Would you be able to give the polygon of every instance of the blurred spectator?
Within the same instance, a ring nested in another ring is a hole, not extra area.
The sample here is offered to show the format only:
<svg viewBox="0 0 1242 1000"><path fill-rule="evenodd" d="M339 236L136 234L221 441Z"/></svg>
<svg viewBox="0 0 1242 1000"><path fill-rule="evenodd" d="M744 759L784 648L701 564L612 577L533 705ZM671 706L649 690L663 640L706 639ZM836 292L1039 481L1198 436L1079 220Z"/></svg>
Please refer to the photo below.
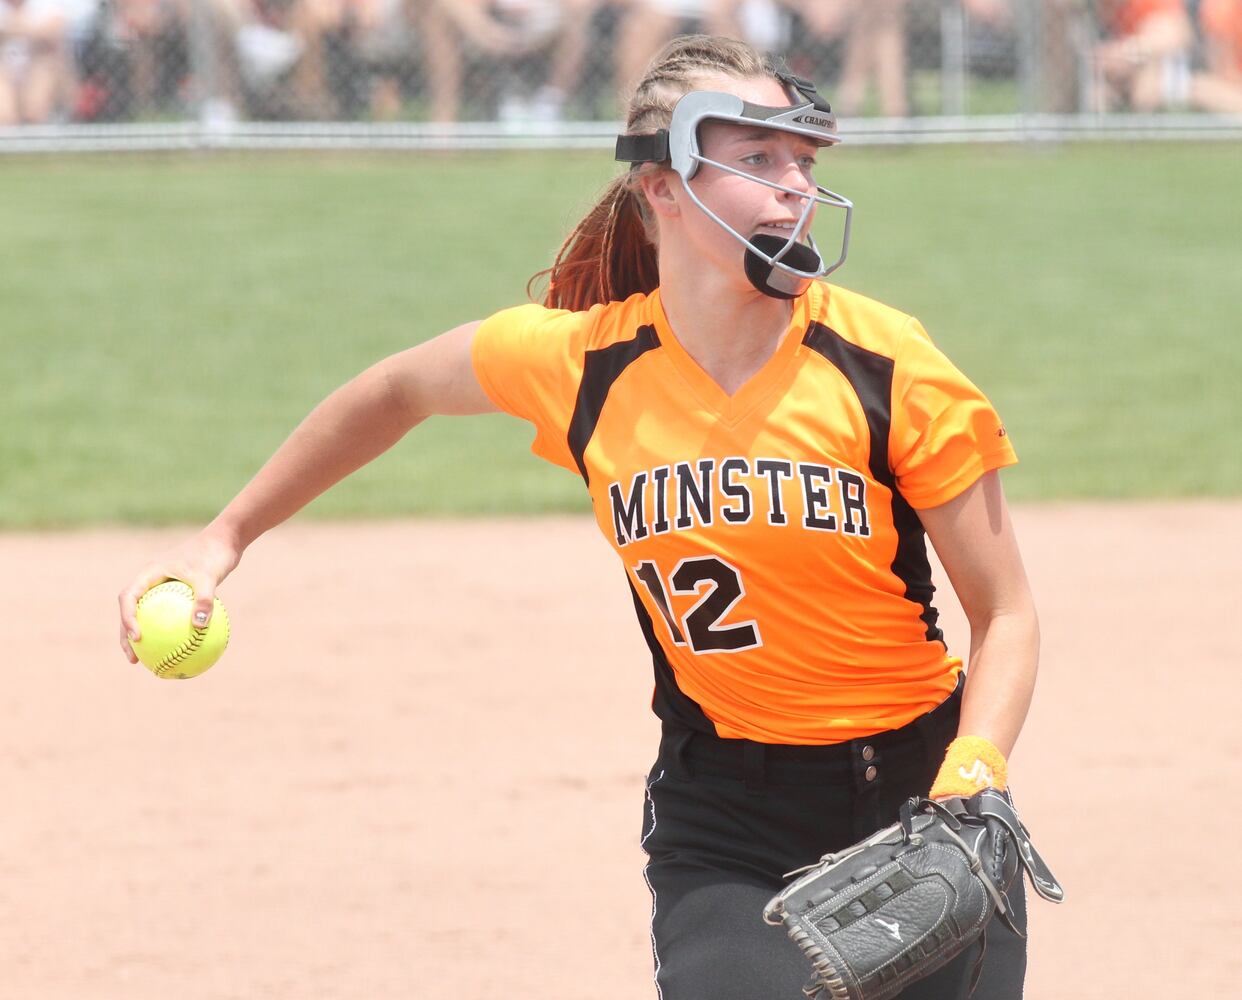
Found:
<svg viewBox="0 0 1242 1000"><path fill-rule="evenodd" d="M1242 0L679 0L0 0L0 124L53 120L68 109L81 121L198 113L209 123L237 119L396 118L407 95L421 87L431 119L448 122L464 116L533 123L576 117L612 113L609 94L639 77L653 53L676 33L703 31L739 36L821 84L842 116L873 110L897 118L909 114L909 59L929 70L938 64L907 51L908 36L927 39L943 3L966 14L967 52L978 59L978 37L991 38L1005 74L1013 73L1013 39L1035 24L1040 32L1039 77L1046 89L1040 105L1049 110L1125 108L1144 111L1181 106L1242 114ZM1200 20L1204 69L1193 73L1189 58L1195 37L1190 11ZM1027 3L1039 3L1037 18L1022 16ZM597 55L584 79L588 54Z"/></svg>
<svg viewBox="0 0 1242 1000"><path fill-rule="evenodd" d="M1219 112L1242 114L1242 0L1203 0L1199 13L1205 46L1206 72L1195 74L1192 82L1191 103L1200 109Z"/></svg>
<svg viewBox="0 0 1242 1000"><path fill-rule="evenodd" d="M1017 75L1019 21L1026 15L1019 7L1025 6L1023 0L960 0L965 16L966 65L970 73L983 77L1015 79ZM1051 3L1044 3L1045 11L1050 7Z"/></svg>
<svg viewBox="0 0 1242 1000"><path fill-rule="evenodd" d="M367 114L376 119L394 119L401 113L402 81L412 76L415 60L415 21L417 0L302 0L308 10L305 22L307 49L301 79L308 101L321 105L323 114L351 119Z"/></svg>
<svg viewBox="0 0 1242 1000"><path fill-rule="evenodd" d="M715 29L742 39L764 52L774 55L785 55L795 46L795 41L804 42L807 35L817 40L828 40L842 35L848 23L853 0L820 0L814 4L801 0L719 0ZM826 78L815 82L827 84Z"/></svg>
<svg viewBox="0 0 1242 1000"><path fill-rule="evenodd" d="M422 22L423 52L427 74L431 121L450 122L460 119L467 64L484 56L492 67L507 59L527 54L530 46L528 40L539 20L534 18L526 32L497 16L488 0L427 0Z"/></svg>
<svg viewBox="0 0 1242 1000"><path fill-rule="evenodd" d="M67 38L70 86L65 105L66 116L75 120L95 120L103 116L103 99L109 96L108 89L95 85L93 77L107 77L115 67L108 57L116 51L115 40L109 45L105 40L112 23L112 9L109 0L60 0L67 17Z"/></svg>
<svg viewBox="0 0 1242 1000"><path fill-rule="evenodd" d="M707 28L739 36L762 50L778 55L790 54L793 68L812 77L829 94L832 105L841 114L858 115L867 99L870 83L875 82L881 114L904 116L908 111L905 29L905 0L820 0L812 3L799 0L705 0L716 5L707 21ZM843 42L844 58L830 58L827 54L830 42ZM834 81L826 63L842 63L839 77Z"/></svg>
<svg viewBox="0 0 1242 1000"><path fill-rule="evenodd" d="M55 110L67 103L72 80L68 46L68 19L62 0L0 0L0 126L49 122Z"/></svg>
<svg viewBox="0 0 1242 1000"><path fill-rule="evenodd" d="M554 121L563 117L565 104L578 85L591 39L591 27L596 11L614 0L492 0L493 9L503 22L518 30L530 47L525 86L517 79L518 90L502 97L499 106L501 120Z"/></svg>
<svg viewBox="0 0 1242 1000"><path fill-rule="evenodd" d="M675 33L693 31L717 32L741 38L763 51L780 56L791 54L793 68L812 76L831 96L834 107L844 114L857 114L866 102L870 85L875 83L881 113L902 117L908 112L905 30L905 0L644 0L629 0L629 15L623 23L618 44L620 55L619 75L625 82L638 79L653 53ZM840 39L844 46L843 67L836 82L831 81L826 66L826 49Z"/></svg>
<svg viewBox="0 0 1242 1000"><path fill-rule="evenodd" d="M908 114L907 67L905 28L906 0L855 0L849 12L844 66L836 92L836 108L844 116L858 115L862 110L872 81L875 85L880 113L885 116L904 117Z"/></svg>
<svg viewBox="0 0 1242 1000"><path fill-rule="evenodd" d="M1090 75L1091 52L1097 33L1086 0L1045 0L1042 9L1040 57L1042 61L1041 83L1043 88L1042 105L1044 110L1055 113L1070 113L1082 110L1090 88L1084 84Z"/></svg>
<svg viewBox="0 0 1242 1000"><path fill-rule="evenodd" d="M969 16L993 24L1008 24L1013 22L1013 15L1012 0L961 0L962 6Z"/></svg>
<svg viewBox="0 0 1242 1000"><path fill-rule="evenodd" d="M464 91L470 66L477 63L486 68L486 78L473 89L495 88L495 95L489 95L496 117L503 121L547 122L561 119L565 102L577 84L585 58L592 15L608 0L427 0L420 23L432 121L456 121L461 115Z"/></svg>
<svg viewBox="0 0 1242 1000"><path fill-rule="evenodd" d="M855 0L823 0L810 4L802 0L720 0L720 18L718 30L742 39L762 51L785 61L793 72L816 82L834 106L838 106L837 89L843 57L843 42Z"/></svg>
<svg viewBox="0 0 1242 1000"><path fill-rule="evenodd" d="M814 34L821 37L829 37L841 34L848 22L852 4L851 0L821 0L817 3L802 3L797 0L778 0L782 5L799 14L806 28Z"/></svg>
<svg viewBox="0 0 1242 1000"><path fill-rule="evenodd" d="M1182 0L1098 0L1097 15L1103 39L1095 48L1094 58L1097 74L1097 110L1111 110L1122 107L1145 112L1182 106L1189 100L1190 78L1189 52L1193 39L1193 29Z"/></svg>
<svg viewBox="0 0 1242 1000"><path fill-rule="evenodd" d="M620 92L628 95L642 77L649 61L666 42L677 34L702 32L736 34L738 29L729 0L627 0L618 34L616 74Z"/></svg>
<svg viewBox="0 0 1242 1000"><path fill-rule="evenodd" d="M101 0L81 25L73 40L73 47L78 80L72 114L75 120L86 122L114 120L126 114L128 102L128 70L123 50L115 34L113 10Z"/></svg>
<svg viewBox="0 0 1242 1000"><path fill-rule="evenodd" d="M71 0L86 7L86 16L77 21L73 46L81 79L74 114L79 121L96 121L164 114L182 116L193 108L209 121L234 120L240 95L234 37L246 0Z"/></svg>
<svg viewBox="0 0 1242 1000"><path fill-rule="evenodd" d="M130 114L139 114L152 110L175 110L182 102L181 86L190 69L187 28L189 8L188 0L114 0L113 35L123 50L127 104Z"/></svg>
<svg viewBox="0 0 1242 1000"><path fill-rule="evenodd" d="M297 120L327 117L329 112L322 88L322 77L308 50L316 33L313 8L302 0L236 0L230 11L233 22L233 49L239 80L239 89L247 117L262 120Z"/></svg>

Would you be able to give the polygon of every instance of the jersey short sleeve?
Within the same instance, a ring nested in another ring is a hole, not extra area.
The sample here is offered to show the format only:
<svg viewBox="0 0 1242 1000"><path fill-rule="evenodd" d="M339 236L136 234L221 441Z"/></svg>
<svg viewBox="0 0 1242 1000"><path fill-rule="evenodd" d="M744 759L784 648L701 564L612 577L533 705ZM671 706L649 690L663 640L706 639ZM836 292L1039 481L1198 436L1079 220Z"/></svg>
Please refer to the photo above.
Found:
<svg viewBox="0 0 1242 1000"><path fill-rule="evenodd" d="M577 466L568 446L567 435L575 404L577 387L581 377L587 315L530 304L499 311L481 323L472 341L472 365L481 386L498 409L533 423L537 434L530 450L540 457L576 472Z"/></svg>
<svg viewBox="0 0 1242 1000"><path fill-rule="evenodd" d="M919 322L911 318L903 331L895 362L889 459L901 493L916 510L933 507L952 500L988 471L1017 463L1017 458L1000 418L986 396L936 348Z"/></svg>

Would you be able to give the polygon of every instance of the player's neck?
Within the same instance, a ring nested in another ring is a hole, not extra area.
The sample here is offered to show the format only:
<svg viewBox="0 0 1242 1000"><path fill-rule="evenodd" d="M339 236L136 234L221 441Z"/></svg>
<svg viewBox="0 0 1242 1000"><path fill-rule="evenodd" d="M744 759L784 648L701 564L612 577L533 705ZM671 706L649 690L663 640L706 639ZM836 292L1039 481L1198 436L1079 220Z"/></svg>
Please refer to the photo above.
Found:
<svg viewBox="0 0 1242 1000"><path fill-rule="evenodd" d="M792 311L790 302L769 297L733 281L724 280L718 273L704 269L693 275L667 275L662 267L660 293L667 319L680 344L695 361L727 394L732 395L761 368L776 351L787 328Z"/></svg>

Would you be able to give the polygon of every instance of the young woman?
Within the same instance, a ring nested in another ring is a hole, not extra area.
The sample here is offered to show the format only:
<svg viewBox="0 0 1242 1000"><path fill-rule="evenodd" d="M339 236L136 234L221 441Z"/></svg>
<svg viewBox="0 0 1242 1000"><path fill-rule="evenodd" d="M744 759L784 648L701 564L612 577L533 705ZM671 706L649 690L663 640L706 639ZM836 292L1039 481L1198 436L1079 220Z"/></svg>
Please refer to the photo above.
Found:
<svg viewBox="0 0 1242 1000"><path fill-rule="evenodd" d="M657 994L667 1000L779 1000L799 997L810 968L792 943L761 921L762 908L789 871L895 820L898 804L912 794L946 796L1004 784L1004 764L1027 711L1037 668L1036 618L996 470L1017 460L999 419L985 397L938 352L915 319L817 278L832 270L807 234L817 205L843 212L847 242L850 203L812 180L817 155L837 141L834 117L811 85L780 72L740 42L701 36L674 40L656 57L633 99L617 155L631 163L567 240L550 272L545 304L521 306L463 326L375 365L322 402L233 501L198 535L146 567L120 594L122 648L130 658L136 600L150 585L174 576L194 587L198 621L209 615L212 595L252 541L432 415L507 411L535 424L535 453L583 476L598 523L623 562L655 670L654 708L664 728L643 811ZM969 682L938 631L923 532L931 537L972 625ZM1023 940L999 924L989 930L976 998L1020 998L1026 956ZM977 947L905 992L903 998L963 998L979 956ZM1011 892L1015 918L1025 920L1020 880Z"/></svg>

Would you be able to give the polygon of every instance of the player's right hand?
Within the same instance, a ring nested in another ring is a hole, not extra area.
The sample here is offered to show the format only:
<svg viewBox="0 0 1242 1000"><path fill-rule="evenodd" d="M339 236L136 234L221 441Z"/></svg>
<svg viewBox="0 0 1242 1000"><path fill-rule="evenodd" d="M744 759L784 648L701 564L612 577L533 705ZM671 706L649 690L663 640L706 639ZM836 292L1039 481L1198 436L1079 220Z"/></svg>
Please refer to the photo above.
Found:
<svg viewBox="0 0 1242 1000"><path fill-rule="evenodd" d="M193 626L201 628L210 621L216 588L239 563L243 551L238 543L226 533L210 526L197 535L152 561L137 574L118 596L120 615L120 645L127 659L132 663L139 662L129 642L140 638L140 629L136 617L138 599L153 586L170 579L181 580L194 590Z"/></svg>

